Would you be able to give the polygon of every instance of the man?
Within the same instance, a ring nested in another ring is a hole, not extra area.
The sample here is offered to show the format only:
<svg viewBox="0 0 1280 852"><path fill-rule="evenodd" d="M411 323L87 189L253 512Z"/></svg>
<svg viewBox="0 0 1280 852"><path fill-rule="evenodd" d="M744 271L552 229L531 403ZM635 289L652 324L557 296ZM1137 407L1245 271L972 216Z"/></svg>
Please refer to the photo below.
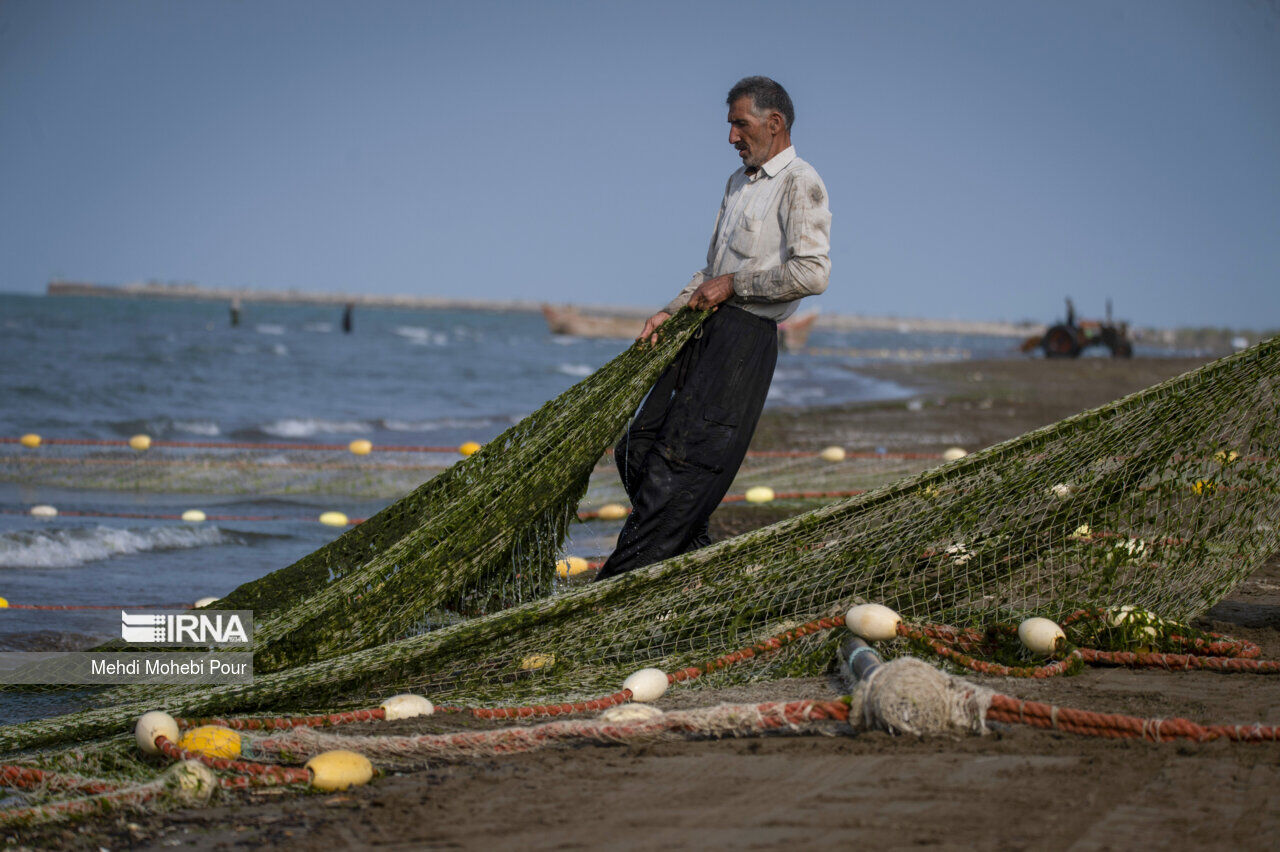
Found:
<svg viewBox="0 0 1280 852"><path fill-rule="evenodd" d="M767 395L777 357L777 323L791 315L802 297L822 293L828 285L830 216L825 186L813 167L797 157L790 138L795 108L783 87L767 77L747 77L728 92L729 139L744 163L728 180L705 265L675 299L647 320L639 339L654 341L660 325L683 307L714 311L657 381L614 452L617 466L633 507L613 553L596 576L599 581L709 544L708 519L727 491L744 458Z"/></svg>

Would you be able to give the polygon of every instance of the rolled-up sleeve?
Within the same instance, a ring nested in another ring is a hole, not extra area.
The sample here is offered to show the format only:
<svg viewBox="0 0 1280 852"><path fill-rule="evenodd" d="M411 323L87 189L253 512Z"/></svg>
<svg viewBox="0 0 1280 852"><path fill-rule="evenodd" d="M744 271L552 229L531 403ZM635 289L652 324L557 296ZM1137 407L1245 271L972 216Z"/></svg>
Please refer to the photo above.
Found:
<svg viewBox="0 0 1280 852"><path fill-rule="evenodd" d="M824 292L828 285L830 266L829 254L831 216L825 187L816 172L805 169L788 176L789 182L778 210L779 222L785 239L786 259L781 265L765 269L735 272L733 288L736 296L744 302L787 302Z"/></svg>
<svg viewBox="0 0 1280 852"><path fill-rule="evenodd" d="M707 279L708 269L704 268L695 273L690 281L680 293L670 302L660 310L672 316L687 305L693 294L697 289Z"/></svg>

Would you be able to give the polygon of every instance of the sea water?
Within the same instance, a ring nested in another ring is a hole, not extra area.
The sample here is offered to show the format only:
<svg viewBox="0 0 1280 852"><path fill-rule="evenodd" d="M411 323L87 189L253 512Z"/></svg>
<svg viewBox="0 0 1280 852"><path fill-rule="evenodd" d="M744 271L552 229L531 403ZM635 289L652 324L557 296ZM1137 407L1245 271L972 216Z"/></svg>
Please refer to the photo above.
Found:
<svg viewBox="0 0 1280 852"><path fill-rule="evenodd" d="M35 432L47 438L118 440L143 432L157 440L343 444L361 437L377 445L456 446L464 441L486 442L620 353L627 341L555 337L534 313L437 310L356 309L351 333L342 333L340 306L245 303L234 328L224 302L0 295L0 438ZM13 603L114 606L186 605L201 597L223 595L241 584L291 563L341 534L314 519L328 508L367 518L387 502L322 496L212 495L87 490L0 483L0 595ZM782 353L767 405L810 406L905 397L911 391L858 373L859 361L833 353L843 349L965 349L975 357L1012 357L1014 341L1004 338L814 332L809 344L829 354ZM0 650L73 650L119 636L119 610L36 611L0 609ZM0 694L0 722L56 711L60 702ZM193 505L212 514L264 519L199 523L92 515L177 515ZM38 502L60 507L59 517L40 521L26 513Z"/></svg>

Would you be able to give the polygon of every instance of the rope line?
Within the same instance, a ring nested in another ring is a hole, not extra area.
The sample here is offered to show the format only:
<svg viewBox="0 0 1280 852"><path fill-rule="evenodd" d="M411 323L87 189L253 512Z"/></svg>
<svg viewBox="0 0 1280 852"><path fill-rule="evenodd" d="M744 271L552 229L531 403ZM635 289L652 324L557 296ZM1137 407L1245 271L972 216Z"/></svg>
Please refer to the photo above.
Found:
<svg viewBox="0 0 1280 852"><path fill-rule="evenodd" d="M163 755L173 760L197 760L212 769L229 772L248 780L220 779L221 786L237 788L252 786L275 786L298 783L310 783L310 771L304 768L290 767L215 757L196 751L185 749L161 735L155 738L155 745Z"/></svg>
<svg viewBox="0 0 1280 852"><path fill-rule="evenodd" d="M996 693L988 711L988 719L1109 739L1138 738L1158 743L1178 739L1206 742L1221 739L1244 743L1280 742L1280 727L1260 725L1201 725L1185 718L1143 718L1120 714L1108 714L1023 700Z"/></svg>
<svg viewBox="0 0 1280 852"><path fill-rule="evenodd" d="M342 452L350 452L349 444L273 442L231 442L152 440L149 448L249 450ZM846 451L845 459L922 460L943 459L943 453ZM388 445L378 444L373 446L371 452L423 453L459 455L458 446ZM128 440L108 439L41 438L41 445L51 445L131 448ZM747 457L770 458L820 458L823 452L819 450L777 450L773 451L748 451ZM21 437L0 437L0 444L21 444Z"/></svg>

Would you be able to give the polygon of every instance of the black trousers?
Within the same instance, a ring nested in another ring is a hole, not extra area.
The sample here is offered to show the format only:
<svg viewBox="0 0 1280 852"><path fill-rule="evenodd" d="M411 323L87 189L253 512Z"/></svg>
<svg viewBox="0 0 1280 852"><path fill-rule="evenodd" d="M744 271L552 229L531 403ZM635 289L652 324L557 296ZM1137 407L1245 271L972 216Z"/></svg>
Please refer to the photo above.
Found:
<svg viewBox="0 0 1280 852"><path fill-rule="evenodd" d="M736 307L723 305L707 319L656 382L615 451L615 460L632 508L615 548L595 579L605 579L710 544L707 521L728 490L744 458L767 396L777 359L777 324Z"/></svg>

